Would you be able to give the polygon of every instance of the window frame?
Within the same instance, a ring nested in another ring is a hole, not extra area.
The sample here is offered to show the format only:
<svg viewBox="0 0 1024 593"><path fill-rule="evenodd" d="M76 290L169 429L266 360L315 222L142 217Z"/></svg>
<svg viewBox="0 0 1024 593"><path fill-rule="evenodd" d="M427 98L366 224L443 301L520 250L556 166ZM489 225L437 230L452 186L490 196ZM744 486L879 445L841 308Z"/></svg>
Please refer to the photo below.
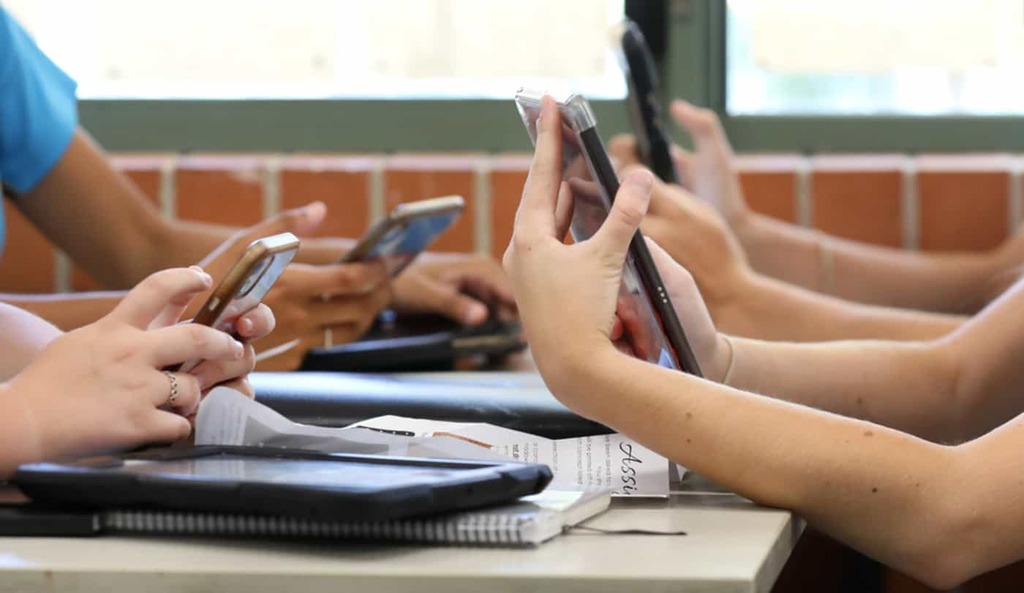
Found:
<svg viewBox="0 0 1024 593"><path fill-rule="evenodd" d="M676 41L686 35L693 36L688 48L704 50L703 57L692 72L680 71L681 76L668 76L667 95L684 97L713 109L720 115L725 129L735 149L744 152L790 152L813 153L842 152L898 152L902 153L1024 150L1024 117L1014 116L731 116L726 111L726 0L673 0L670 34L673 52L685 50ZM677 55L673 60L678 64L683 60ZM686 13L686 18L679 18L679 12Z"/></svg>

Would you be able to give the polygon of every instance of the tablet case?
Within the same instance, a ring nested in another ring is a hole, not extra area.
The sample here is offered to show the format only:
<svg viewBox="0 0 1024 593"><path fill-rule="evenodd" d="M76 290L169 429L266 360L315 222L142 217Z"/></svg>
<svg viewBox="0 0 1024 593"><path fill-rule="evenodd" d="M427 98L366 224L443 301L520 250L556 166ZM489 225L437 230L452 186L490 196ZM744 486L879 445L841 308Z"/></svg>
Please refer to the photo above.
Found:
<svg viewBox="0 0 1024 593"><path fill-rule="evenodd" d="M454 370L458 360L472 357L490 359L500 358L525 348L519 324L492 319L478 326L464 326L437 315L420 315L396 317L391 314L382 314L367 333L359 340L326 348L313 348L307 354L299 370L308 371L382 372Z"/></svg>
<svg viewBox="0 0 1024 593"><path fill-rule="evenodd" d="M462 422L484 422L553 439L612 433L607 427L577 415L554 398L539 380L524 385L518 373L458 373L460 380L456 381L446 373L434 373L418 376L342 373L254 373L249 376L258 401L295 422L320 426L339 427L387 414L426 419Z"/></svg>
<svg viewBox="0 0 1024 593"><path fill-rule="evenodd" d="M347 454L327 454L302 450L265 447L201 446L152 449L119 457L108 456L65 463L39 463L20 466L10 481L35 502L67 508L130 509L270 515L317 521L385 521L504 503L541 491L551 481L551 470L545 465L513 462L426 459ZM207 474L211 468L221 472L214 478ZM193 464L171 471L183 462Z"/></svg>

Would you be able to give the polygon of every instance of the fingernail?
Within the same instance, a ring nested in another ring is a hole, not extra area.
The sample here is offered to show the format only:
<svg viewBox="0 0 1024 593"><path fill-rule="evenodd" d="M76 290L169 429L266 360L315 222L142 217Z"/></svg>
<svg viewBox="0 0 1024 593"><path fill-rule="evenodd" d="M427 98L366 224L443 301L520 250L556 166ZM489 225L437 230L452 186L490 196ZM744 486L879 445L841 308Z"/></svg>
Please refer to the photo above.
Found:
<svg viewBox="0 0 1024 593"><path fill-rule="evenodd" d="M476 303L468 308L464 316L464 323L471 325L481 323L486 320L488 313L487 307L479 303Z"/></svg>
<svg viewBox="0 0 1024 593"><path fill-rule="evenodd" d="M239 331L243 333L247 334L253 330L254 326L253 321L247 318L243 318L239 323Z"/></svg>
<svg viewBox="0 0 1024 593"><path fill-rule="evenodd" d="M236 340L234 343L234 353L236 358L240 358L244 355L245 349L244 345L240 342Z"/></svg>
<svg viewBox="0 0 1024 593"><path fill-rule="evenodd" d="M654 180L652 174L646 170L637 170L629 175L628 182L634 185L639 189L646 192L649 192L653 186Z"/></svg>

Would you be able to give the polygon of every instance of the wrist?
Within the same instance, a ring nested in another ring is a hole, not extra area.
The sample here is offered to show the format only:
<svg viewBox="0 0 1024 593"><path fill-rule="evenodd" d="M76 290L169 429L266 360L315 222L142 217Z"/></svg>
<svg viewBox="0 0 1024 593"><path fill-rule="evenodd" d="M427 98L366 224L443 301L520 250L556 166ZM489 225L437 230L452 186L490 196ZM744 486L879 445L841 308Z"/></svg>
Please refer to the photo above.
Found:
<svg viewBox="0 0 1024 593"><path fill-rule="evenodd" d="M23 393L11 382L0 383L0 418L3 418L3 425L0 431L0 481L12 475L17 466L26 463L40 461L46 458L42 445L36 422Z"/></svg>

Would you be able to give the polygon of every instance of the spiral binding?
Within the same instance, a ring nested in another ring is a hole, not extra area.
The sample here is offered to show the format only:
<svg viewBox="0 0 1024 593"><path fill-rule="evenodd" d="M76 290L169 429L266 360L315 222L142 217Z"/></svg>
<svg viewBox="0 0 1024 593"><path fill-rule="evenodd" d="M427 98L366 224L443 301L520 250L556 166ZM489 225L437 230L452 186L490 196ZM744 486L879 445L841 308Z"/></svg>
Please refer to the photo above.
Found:
<svg viewBox="0 0 1024 593"><path fill-rule="evenodd" d="M536 532L538 513L461 513L440 517L378 522L349 522L317 520L280 516L135 510L106 511L102 517L104 530L128 533L222 536L264 536L321 539L358 539L437 543L472 544L518 546L537 543L533 538Z"/></svg>

